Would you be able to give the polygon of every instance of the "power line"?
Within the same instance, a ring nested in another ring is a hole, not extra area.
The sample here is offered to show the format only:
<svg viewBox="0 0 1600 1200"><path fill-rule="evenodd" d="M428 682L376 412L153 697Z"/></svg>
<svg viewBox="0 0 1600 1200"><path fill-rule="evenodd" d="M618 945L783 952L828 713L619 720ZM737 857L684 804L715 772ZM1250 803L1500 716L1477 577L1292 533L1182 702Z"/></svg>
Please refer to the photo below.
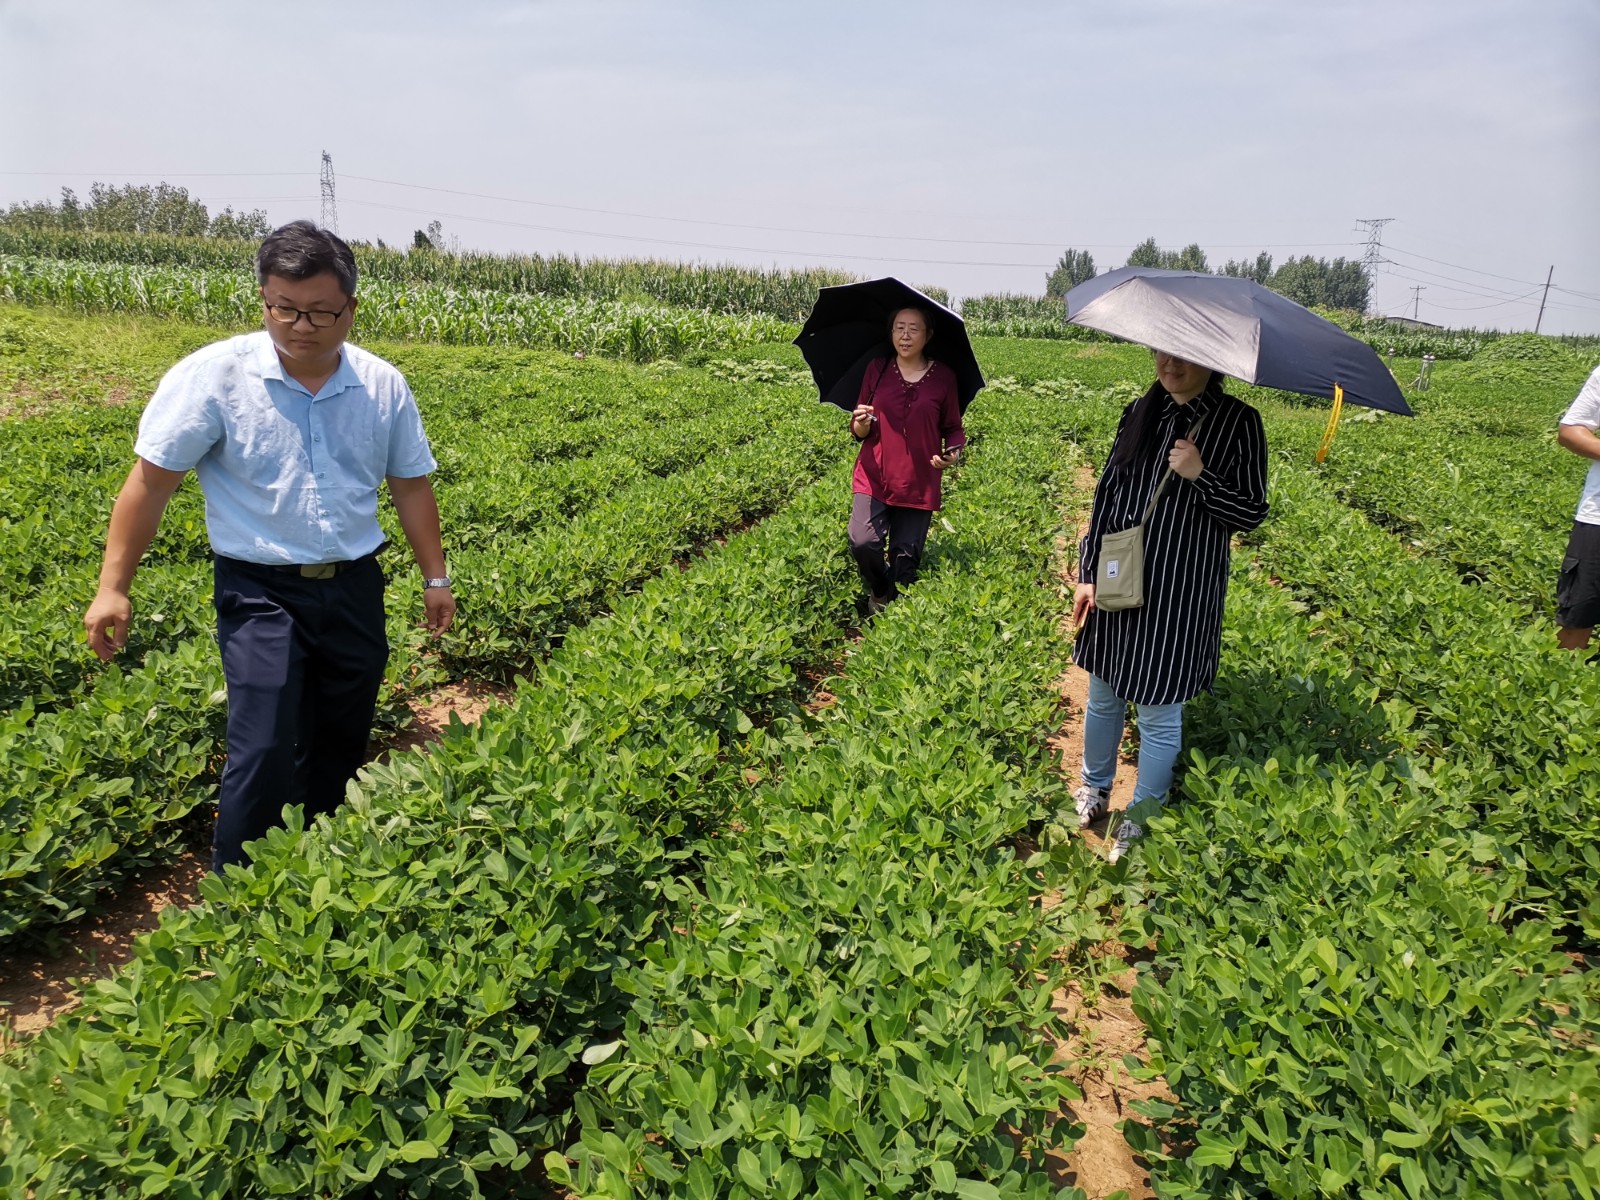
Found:
<svg viewBox="0 0 1600 1200"><path fill-rule="evenodd" d="M1597 302L1600 302L1600 295L1592 294L1576 290L1563 287L1560 285L1551 285L1553 290L1564 293L1568 295L1576 296Z"/></svg>
<svg viewBox="0 0 1600 1200"><path fill-rule="evenodd" d="M279 177L309 177L316 173L303 171L283 172L162 172L158 173L112 172L76 172L0 170L0 175L15 176L45 176L94 178L118 176L124 178L256 178Z"/></svg>
<svg viewBox="0 0 1600 1200"><path fill-rule="evenodd" d="M1505 306L1530 299L1540 290L1536 288L1534 290L1512 300L1495 301L1481 305L1453 305L1435 301L1434 307L1452 311L1466 312L1473 311L1481 311Z"/></svg>
<svg viewBox="0 0 1600 1200"><path fill-rule="evenodd" d="M976 245L1048 249L1055 250L1062 246L1061 241L1029 241L957 238L903 234L866 233L855 231L776 226L685 217L573 205L410 183L351 174L346 174L345 179L376 184L485 200L590 214L753 231L892 241L910 241L957 245ZM1258 243L1208 244L1211 249L1293 249L1357 246L1357 242L1334 242L1330 243L1295 243L1264 245ZM1126 243L1078 243L1083 249L1119 249Z"/></svg>
<svg viewBox="0 0 1600 1200"><path fill-rule="evenodd" d="M1481 290L1474 285L1452 286L1462 283L1426 270L1394 263L1393 260L1385 260L1386 265L1404 266L1406 271L1412 271L1427 277L1426 282L1463 295L1487 299L1508 299L1513 294L1496 289ZM1385 271L1384 274L1412 283L1423 282L1411 274L1407 274L1401 271Z"/></svg>
<svg viewBox="0 0 1600 1200"><path fill-rule="evenodd" d="M1504 276L1459 264L1448 262L1390 245L1386 249L1392 252L1465 271L1475 274L1479 274L1523 285L1536 287L1541 286L1540 281Z"/></svg>
<svg viewBox="0 0 1600 1200"><path fill-rule="evenodd" d="M1011 268L1038 270L1044 266L1039 260L1027 263L907 258L892 254L869 255L715 243L606 232L444 212L358 199L345 202L385 210L465 221L645 244L802 257L878 262L890 261L919 265L948 265Z"/></svg>
<svg viewBox="0 0 1600 1200"><path fill-rule="evenodd" d="M1472 281L1463 280L1409 264L1386 258L1385 264L1429 277L1430 281L1438 282L1448 290L1457 291L1463 294L1486 298L1511 297L1512 293L1508 290ZM1385 272L1416 283L1414 276L1409 276L1397 271ZM1532 287L1536 290L1542 287L1543 283L1533 283Z"/></svg>

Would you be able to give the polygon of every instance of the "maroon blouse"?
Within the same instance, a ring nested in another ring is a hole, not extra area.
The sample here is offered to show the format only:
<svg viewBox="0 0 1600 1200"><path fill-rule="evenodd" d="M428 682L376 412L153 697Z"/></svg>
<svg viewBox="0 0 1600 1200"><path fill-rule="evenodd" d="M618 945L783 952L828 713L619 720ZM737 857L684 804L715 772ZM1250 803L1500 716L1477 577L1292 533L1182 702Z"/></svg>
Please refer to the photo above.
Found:
<svg viewBox="0 0 1600 1200"><path fill-rule="evenodd" d="M871 496L887 505L935 511L941 506L941 472L930 463L933 456L965 445L956 377L952 369L935 360L917 383L907 383L901 374L896 357L869 365L857 404L872 404L877 417L861 446L854 473L853 492Z"/></svg>

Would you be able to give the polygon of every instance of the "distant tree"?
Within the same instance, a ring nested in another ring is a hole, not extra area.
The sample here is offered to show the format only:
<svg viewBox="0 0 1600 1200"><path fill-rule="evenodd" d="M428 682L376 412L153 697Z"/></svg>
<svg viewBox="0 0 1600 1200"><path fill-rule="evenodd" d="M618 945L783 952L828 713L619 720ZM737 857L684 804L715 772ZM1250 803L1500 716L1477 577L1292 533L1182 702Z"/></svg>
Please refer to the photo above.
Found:
<svg viewBox="0 0 1600 1200"><path fill-rule="evenodd" d="M1326 275L1326 263L1307 255L1300 258L1289 257L1275 271L1269 283L1271 288L1295 302L1308 307L1327 304Z"/></svg>
<svg viewBox="0 0 1600 1200"><path fill-rule="evenodd" d="M1339 258L1332 262L1307 255L1300 258L1289 258L1273 274L1267 285L1288 298L1308 307L1317 306L1365 311L1370 287L1370 280L1359 262Z"/></svg>
<svg viewBox="0 0 1600 1200"><path fill-rule="evenodd" d="M213 220L203 203L190 197L186 189L168 184L115 186L97 182L92 185L88 202L82 202L71 188L62 188L60 205L47 202L11 205L0 218L0 225L27 229L254 238L264 236L270 227L263 210L238 213L227 207Z"/></svg>
<svg viewBox="0 0 1600 1200"><path fill-rule="evenodd" d="M1162 251L1158 247L1154 237L1150 237L1137 245L1129 255L1126 265L1137 267L1157 268L1161 266Z"/></svg>
<svg viewBox="0 0 1600 1200"><path fill-rule="evenodd" d="M1096 270L1093 258L1088 252L1069 248L1063 253L1054 270L1047 275L1045 293L1047 297L1061 298L1070 288L1095 277Z"/></svg>
<svg viewBox="0 0 1600 1200"><path fill-rule="evenodd" d="M1341 257L1335 260L1329 265L1327 273L1327 302L1330 307L1365 312L1369 300L1371 281L1361 263L1356 260L1347 260Z"/></svg>
<svg viewBox="0 0 1600 1200"><path fill-rule="evenodd" d="M411 249L427 251L434 248L426 232L420 228L414 231Z"/></svg>
<svg viewBox="0 0 1600 1200"><path fill-rule="evenodd" d="M1197 243L1191 243L1179 252L1173 265L1174 269L1210 273L1205 253Z"/></svg>
<svg viewBox="0 0 1600 1200"><path fill-rule="evenodd" d="M95 231L128 233L156 233L177 236L205 236L211 223L204 204L191 199L186 189L162 182L154 186L129 184L123 187L94 183L91 188L89 204L83 209L85 227Z"/></svg>
<svg viewBox="0 0 1600 1200"><path fill-rule="evenodd" d="M1273 274L1273 260L1271 255L1265 252L1260 252L1254 261L1246 260L1229 260L1223 267L1220 273L1226 276L1251 279L1259 284L1266 285Z"/></svg>
<svg viewBox="0 0 1600 1200"><path fill-rule="evenodd" d="M209 236L240 239L257 240L264 238L271 232L271 226L264 210L252 210L247 213L237 213L229 206L211 219L208 229Z"/></svg>
<svg viewBox="0 0 1600 1200"><path fill-rule="evenodd" d="M1160 248L1152 236L1136 246L1126 262L1128 266L1209 272L1205 253L1197 243L1191 243L1180 251L1166 250Z"/></svg>
<svg viewBox="0 0 1600 1200"><path fill-rule="evenodd" d="M36 231L71 229L82 229L82 223L76 200L71 189L63 188L63 203L60 208L48 201L29 203L12 203L0 218L0 225L14 229Z"/></svg>

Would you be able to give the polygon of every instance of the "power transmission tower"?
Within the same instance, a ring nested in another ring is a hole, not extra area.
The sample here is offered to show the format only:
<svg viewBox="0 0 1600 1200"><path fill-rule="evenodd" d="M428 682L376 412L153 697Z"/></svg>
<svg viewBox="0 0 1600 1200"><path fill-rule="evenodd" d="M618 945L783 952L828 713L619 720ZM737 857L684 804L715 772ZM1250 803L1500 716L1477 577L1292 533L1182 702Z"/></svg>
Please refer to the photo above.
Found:
<svg viewBox="0 0 1600 1200"><path fill-rule="evenodd" d="M1368 236L1362 260L1362 268L1369 281L1375 276L1378 267L1383 260L1381 253L1381 233L1384 226L1395 218L1378 218L1376 219L1358 219L1356 223L1358 230L1364 229ZM1369 307L1375 307L1375 297L1369 300Z"/></svg>
<svg viewBox="0 0 1600 1200"><path fill-rule="evenodd" d="M1419 320L1420 304L1420 291L1426 289L1426 285L1413 285L1410 290L1413 292L1414 302L1414 306L1413 321Z"/></svg>
<svg viewBox="0 0 1600 1200"><path fill-rule="evenodd" d="M1542 321L1542 316L1546 303L1553 276L1553 264L1549 270L1542 298L1539 312L1534 332L1538 334Z"/></svg>
<svg viewBox="0 0 1600 1200"><path fill-rule="evenodd" d="M321 173L320 177L321 197L321 226L336 233L338 229L335 188L335 177L331 155L324 150L321 156Z"/></svg>

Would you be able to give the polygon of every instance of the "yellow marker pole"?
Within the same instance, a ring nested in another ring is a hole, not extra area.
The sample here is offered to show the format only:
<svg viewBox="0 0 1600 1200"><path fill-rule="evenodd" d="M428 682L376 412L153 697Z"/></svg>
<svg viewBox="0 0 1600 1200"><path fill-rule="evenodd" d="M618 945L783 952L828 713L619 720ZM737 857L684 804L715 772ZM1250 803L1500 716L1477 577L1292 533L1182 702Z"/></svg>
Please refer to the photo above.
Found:
<svg viewBox="0 0 1600 1200"><path fill-rule="evenodd" d="M1337 429L1341 413L1344 393L1341 385L1336 382L1334 386L1333 406L1330 419L1315 457L1316 463L1321 463L1326 459Z"/></svg>

